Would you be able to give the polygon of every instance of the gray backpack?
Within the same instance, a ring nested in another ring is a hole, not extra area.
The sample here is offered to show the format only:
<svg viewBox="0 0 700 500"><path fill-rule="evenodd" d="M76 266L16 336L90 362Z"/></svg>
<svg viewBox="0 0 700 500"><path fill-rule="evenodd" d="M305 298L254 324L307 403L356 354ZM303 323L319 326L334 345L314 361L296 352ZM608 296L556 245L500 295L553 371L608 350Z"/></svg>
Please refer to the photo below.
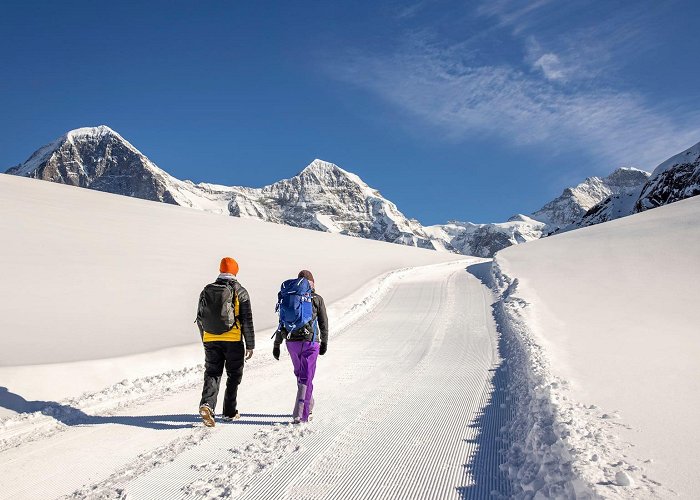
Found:
<svg viewBox="0 0 700 500"><path fill-rule="evenodd" d="M236 319L234 306L235 292L232 284L228 283L215 282L207 285L200 294L197 317L197 321L205 332L213 334L222 334L231 330L235 324Z"/></svg>

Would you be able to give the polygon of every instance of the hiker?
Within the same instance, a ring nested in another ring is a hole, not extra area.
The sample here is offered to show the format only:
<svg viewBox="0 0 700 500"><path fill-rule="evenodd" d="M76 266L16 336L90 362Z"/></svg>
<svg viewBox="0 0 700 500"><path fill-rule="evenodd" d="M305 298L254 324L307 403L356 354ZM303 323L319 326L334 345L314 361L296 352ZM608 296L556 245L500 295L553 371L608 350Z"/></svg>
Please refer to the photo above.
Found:
<svg viewBox="0 0 700 500"><path fill-rule="evenodd" d="M224 420L235 420L241 418L237 408L237 392L243 373L244 363L252 357L255 344L255 339L250 300L247 290L235 279L240 267L232 257L224 257L220 263L220 274L215 282L206 286L200 295L196 322L199 328L204 347L205 359L204 383L199 411L205 425L212 428L215 424L215 410L221 377L226 367L227 378L222 415Z"/></svg>
<svg viewBox="0 0 700 500"><path fill-rule="evenodd" d="M279 361L281 343L284 338L293 364L298 388L293 413L293 423L307 422L312 413L314 404L313 393L313 379L315 374L317 357L326 353L328 342L328 319L323 298L315 292L315 285L312 273L307 270L301 270L296 279L288 280L284 282L278 295L278 305L280 316L280 324L276 332L273 350L273 357Z"/></svg>

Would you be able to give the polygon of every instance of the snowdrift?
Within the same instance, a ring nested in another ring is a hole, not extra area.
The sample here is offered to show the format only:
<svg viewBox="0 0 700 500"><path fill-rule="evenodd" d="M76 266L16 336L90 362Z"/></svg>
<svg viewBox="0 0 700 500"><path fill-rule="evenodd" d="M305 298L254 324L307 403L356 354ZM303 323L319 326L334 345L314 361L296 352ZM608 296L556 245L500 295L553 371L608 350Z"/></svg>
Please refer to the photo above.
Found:
<svg viewBox="0 0 700 500"><path fill-rule="evenodd" d="M615 221L503 250L496 257L492 272L502 294L496 309L506 343L512 347L511 360L518 370L514 385L519 415L511 430L527 437L511 449L508 465L513 479L525 490L539 491L546 496L585 494L580 477L597 493L609 498L646 498L678 494L682 499L695 496L700 487L697 471L700 443L697 427L700 399L696 381L700 380L700 307L700 196Z"/></svg>
<svg viewBox="0 0 700 500"><path fill-rule="evenodd" d="M0 175L0 276L0 385L27 399L57 399L97 390L122 379L148 376L201 361L201 348L194 320L197 298L203 286L217 277L220 257L231 255L240 263L239 278L251 295L259 349L268 350L270 331L276 324L274 305L279 283L304 268L313 270L318 289L336 314L382 284L381 276L394 269L458 260L461 256L251 220L213 215L190 209L8 175Z"/></svg>

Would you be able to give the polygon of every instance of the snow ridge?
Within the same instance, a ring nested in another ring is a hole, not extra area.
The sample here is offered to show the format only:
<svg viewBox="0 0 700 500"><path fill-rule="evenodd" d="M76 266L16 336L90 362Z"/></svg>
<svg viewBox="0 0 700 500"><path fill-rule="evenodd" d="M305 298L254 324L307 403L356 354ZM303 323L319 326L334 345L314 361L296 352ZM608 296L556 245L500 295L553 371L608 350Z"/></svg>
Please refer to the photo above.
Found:
<svg viewBox="0 0 700 500"><path fill-rule="evenodd" d="M511 384L509 388L516 403L515 417L506 430L513 441L503 467L517 487L513 497L519 499L540 498L568 498L587 499L598 498L623 499L643 497L657 497L659 485L645 475L643 467L627 455L626 451L631 445L622 442L616 437L615 427L623 425L615 412L607 412L595 406L575 402L568 397L569 385L567 381L552 375L545 349L540 345L527 326L530 305L518 296L518 281L504 274L495 257L491 270L494 287L499 297L494 310L505 347L504 353L511 370Z"/></svg>

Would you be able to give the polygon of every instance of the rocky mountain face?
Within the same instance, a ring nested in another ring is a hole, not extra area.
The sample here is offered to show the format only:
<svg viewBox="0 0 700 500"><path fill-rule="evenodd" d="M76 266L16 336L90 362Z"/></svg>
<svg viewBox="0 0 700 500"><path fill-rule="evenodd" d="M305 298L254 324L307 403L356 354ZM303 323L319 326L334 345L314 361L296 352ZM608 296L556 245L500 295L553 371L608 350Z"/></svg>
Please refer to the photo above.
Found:
<svg viewBox="0 0 700 500"><path fill-rule="evenodd" d="M380 193L366 184L356 175L348 172L333 164L316 159L296 176L259 189L242 189L234 193L228 207L231 215L242 217L254 217L299 227L350 235L431 249L436 248L418 221L406 218L393 203L382 197Z"/></svg>
<svg viewBox="0 0 700 500"><path fill-rule="evenodd" d="M575 187L566 188L560 196L546 204L540 209L533 213L532 217L547 224L546 232L551 234L565 228L578 225L588 211L611 196L629 193L640 189L648 179L650 173L634 168L619 168L607 177L589 177Z"/></svg>
<svg viewBox="0 0 700 500"><path fill-rule="evenodd" d="M163 171L117 133L106 126L74 130L38 150L24 163L9 169L7 173L89 188L112 193L179 205L215 213L254 218L304 228L326 231L431 249L437 248L417 221L406 218L395 205L354 175L331 163L315 160L298 175L258 189L181 181Z"/></svg>
<svg viewBox="0 0 700 500"><path fill-rule="evenodd" d="M662 163L655 169L650 178L641 191L639 198L636 202L634 208L634 212L640 212L687 198L700 194L700 142L679 154L674 156Z"/></svg>
<svg viewBox="0 0 700 500"><path fill-rule="evenodd" d="M615 200L614 209L620 210L619 198L625 200L635 192L637 196L650 174L644 171L632 168L619 168L605 178L591 177L576 186L566 188L560 196L546 204L530 216L517 214L504 223L476 224L465 222L456 222L426 228L434 239L440 241L446 249L460 253L482 257L489 257L505 247L530 241L562 231L573 229L603 221L590 218L583 222L588 212L606 200Z"/></svg>
<svg viewBox="0 0 700 500"><path fill-rule="evenodd" d="M700 194L700 142L690 148L672 157L659 165L652 174L647 174L647 179L643 184L636 186L627 186L619 192L613 194L593 207L578 221L571 224L566 230L575 229L613 220L646 210L671 203Z"/></svg>
<svg viewBox="0 0 700 500"><path fill-rule="evenodd" d="M106 126L91 128L82 128L69 132L55 141L39 149L25 162L8 170L7 173L24 176L150 200L178 204L170 189L171 177L155 165L118 134Z"/></svg>
<svg viewBox="0 0 700 500"><path fill-rule="evenodd" d="M635 188L623 191L621 193L613 194L587 211L581 219L561 229L561 231L567 231L610 221L630 215L634 212L634 206L638 199L643 185Z"/></svg>
<svg viewBox="0 0 700 500"><path fill-rule="evenodd" d="M444 249L458 253L480 257L491 257L498 251L506 247L531 241L542 237L546 224L535 220L524 215L517 215L510 218L507 222L499 223L478 224L467 222L453 221L443 225L427 226L426 230L433 240L440 243Z"/></svg>
<svg viewBox="0 0 700 500"><path fill-rule="evenodd" d="M457 221L439 225L424 227L416 220L405 217L394 204L353 174L331 163L316 159L296 176L259 188L227 186L178 180L163 171L116 132L105 126L74 130L38 150L23 163L9 169L7 173L89 188L112 193L179 205L219 214L254 218L287 225L487 258L505 247L530 241L561 231L565 231L603 222L700 194L700 143L661 164L652 174L633 168L620 168L605 178L591 177L576 186L565 189L561 195L530 215L516 215L501 223L478 224Z"/></svg>
<svg viewBox="0 0 700 500"><path fill-rule="evenodd" d="M572 220L569 224L556 228L556 231L568 231L613 220L632 214L634 205L639 197L642 189L648 180L651 174L642 170L631 168L620 168L604 179L604 183L610 194L592 206L581 216Z"/></svg>

